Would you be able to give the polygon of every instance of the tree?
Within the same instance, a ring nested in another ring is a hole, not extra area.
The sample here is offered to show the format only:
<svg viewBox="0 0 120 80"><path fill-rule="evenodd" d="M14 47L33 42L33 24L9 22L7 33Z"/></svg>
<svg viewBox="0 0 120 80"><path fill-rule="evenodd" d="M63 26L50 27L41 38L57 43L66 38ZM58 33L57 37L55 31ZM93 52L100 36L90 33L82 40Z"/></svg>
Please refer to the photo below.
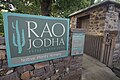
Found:
<svg viewBox="0 0 120 80"><path fill-rule="evenodd" d="M19 13L23 13L30 14L41 15L39 14L46 16L50 16L51 10L52 0L11 0L11 3L15 6L17 10L15 12Z"/></svg>
<svg viewBox="0 0 120 80"><path fill-rule="evenodd" d="M95 1L96 0L89 0L91 1L90 4L91 5L93 5Z"/></svg>
<svg viewBox="0 0 120 80"><path fill-rule="evenodd" d="M12 5L16 8L15 12L20 13L33 14L37 15L52 16L62 17L66 17L71 13L86 7L90 5L91 1L90 3L90 0L9 0L12 1L8 3L14 4Z"/></svg>
<svg viewBox="0 0 120 80"><path fill-rule="evenodd" d="M116 0L114 1L120 2L120 0Z"/></svg>
<svg viewBox="0 0 120 80"><path fill-rule="evenodd" d="M14 6L15 8L16 6L16 11L13 12L22 13L29 14L40 15L41 10L40 9L40 5L38 0L12 0L12 2L11 2Z"/></svg>
<svg viewBox="0 0 120 80"><path fill-rule="evenodd" d="M41 9L41 14L45 16L50 16L51 12L51 10L52 0L38 0L40 1Z"/></svg>
<svg viewBox="0 0 120 80"><path fill-rule="evenodd" d="M89 6L90 2L89 0L54 0L54 2L52 4L52 10L51 14L52 16L61 17L68 17L68 15L76 11L86 7Z"/></svg>
<svg viewBox="0 0 120 80"><path fill-rule="evenodd" d="M11 12L22 13L27 14L42 15L47 16L62 17L68 17L68 15L76 11L89 6L91 2L90 0L6 0L8 1L7 3L6 1L1 3L4 4L4 9L6 9L10 11ZM15 9L15 11L11 11L9 4L13 5Z"/></svg>

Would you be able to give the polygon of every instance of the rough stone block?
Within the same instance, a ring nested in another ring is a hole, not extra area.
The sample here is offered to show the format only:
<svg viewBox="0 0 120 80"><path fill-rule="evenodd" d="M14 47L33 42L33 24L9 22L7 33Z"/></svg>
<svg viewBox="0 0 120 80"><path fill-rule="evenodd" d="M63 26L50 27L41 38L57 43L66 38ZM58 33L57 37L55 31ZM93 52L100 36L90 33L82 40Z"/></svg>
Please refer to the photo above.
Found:
<svg viewBox="0 0 120 80"><path fill-rule="evenodd" d="M12 73L12 74L1 77L1 80L20 80L20 78L18 76L17 72L16 72Z"/></svg>
<svg viewBox="0 0 120 80"><path fill-rule="evenodd" d="M59 76L61 76L56 74L52 76L51 75L51 80L59 80Z"/></svg>
<svg viewBox="0 0 120 80"><path fill-rule="evenodd" d="M26 71L30 71L34 69L34 67L30 65L25 65L27 66L22 66L18 67L15 69L18 73L22 73Z"/></svg>
<svg viewBox="0 0 120 80"><path fill-rule="evenodd" d="M71 71L70 73L65 74L65 76L69 76L66 78L69 80L80 80L81 76L81 73L76 71L75 69L75 71Z"/></svg>
<svg viewBox="0 0 120 80"><path fill-rule="evenodd" d="M39 68L41 69L35 69L33 72L34 76L37 77L38 77L44 74L45 73L45 69L43 68Z"/></svg>
<svg viewBox="0 0 120 80"><path fill-rule="evenodd" d="M6 54L5 50L0 50L0 60L6 59Z"/></svg>
<svg viewBox="0 0 120 80"><path fill-rule="evenodd" d="M2 60L0 60L0 70L2 67Z"/></svg>
<svg viewBox="0 0 120 80"><path fill-rule="evenodd" d="M2 63L2 67L3 69L8 68L8 64L7 60L3 60Z"/></svg>
<svg viewBox="0 0 120 80"><path fill-rule="evenodd" d="M45 73L43 75L44 80L46 78L48 78L52 76L53 75L49 72Z"/></svg>
<svg viewBox="0 0 120 80"><path fill-rule="evenodd" d="M44 80L40 77L31 77L33 78L29 79L30 80Z"/></svg>
<svg viewBox="0 0 120 80"><path fill-rule="evenodd" d="M59 68L63 66L64 68L65 64L64 62L60 62L56 64L54 64L55 68Z"/></svg>
<svg viewBox="0 0 120 80"><path fill-rule="evenodd" d="M0 76L5 76L6 75L6 71L4 69L0 69Z"/></svg>
<svg viewBox="0 0 120 80"><path fill-rule="evenodd" d="M30 75L33 77L34 76L33 71L30 71Z"/></svg>
<svg viewBox="0 0 120 80"><path fill-rule="evenodd" d="M43 76L48 78L48 77L52 76L55 72L55 70L53 66L54 65L48 65L50 66L46 66L45 69L45 74Z"/></svg>
<svg viewBox="0 0 120 80"><path fill-rule="evenodd" d="M42 63L38 63L34 64L35 69L38 69L49 65L49 62L40 62Z"/></svg>
<svg viewBox="0 0 120 80"><path fill-rule="evenodd" d="M8 70L6 74L8 75L9 74L13 73L14 70L12 69L10 70Z"/></svg>
<svg viewBox="0 0 120 80"><path fill-rule="evenodd" d="M21 79L24 80L29 80L31 76L29 71L27 71L21 74Z"/></svg>
<svg viewBox="0 0 120 80"><path fill-rule="evenodd" d="M45 69L45 73L50 74L48 73L54 74L55 71L53 66L46 66Z"/></svg>
<svg viewBox="0 0 120 80"><path fill-rule="evenodd" d="M57 59L54 59L53 62L55 64L63 61L63 59L61 58Z"/></svg>

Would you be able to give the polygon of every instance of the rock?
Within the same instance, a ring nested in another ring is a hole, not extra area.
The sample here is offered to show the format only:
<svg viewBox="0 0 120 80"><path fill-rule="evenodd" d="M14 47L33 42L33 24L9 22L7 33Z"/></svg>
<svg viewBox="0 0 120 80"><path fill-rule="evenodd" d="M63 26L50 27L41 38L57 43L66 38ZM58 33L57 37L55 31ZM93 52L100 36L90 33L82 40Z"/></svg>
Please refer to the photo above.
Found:
<svg viewBox="0 0 120 80"><path fill-rule="evenodd" d="M25 65L27 66L22 66L18 67L15 69L18 73L22 73L26 71L30 71L34 69L34 67L30 65Z"/></svg>
<svg viewBox="0 0 120 80"><path fill-rule="evenodd" d="M7 58L5 56L6 54L5 50L0 50L0 60L3 60Z"/></svg>
<svg viewBox="0 0 120 80"><path fill-rule="evenodd" d="M35 69L33 72L35 77L38 77L44 74L45 73L45 69L43 68L39 68L41 69Z"/></svg>
<svg viewBox="0 0 120 80"><path fill-rule="evenodd" d="M58 80L60 75L53 75L52 77L51 75L51 80Z"/></svg>
<svg viewBox="0 0 120 80"><path fill-rule="evenodd" d="M2 68L2 60L0 60L0 68Z"/></svg>
<svg viewBox="0 0 120 80"><path fill-rule="evenodd" d="M67 66L66 71L68 74L70 70Z"/></svg>
<svg viewBox="0 0 120 80"><path fill-rule="evenodd" d="M40 77L31 77L33 78L29 79L30 80L44 80Z"/></svg>
<svg viewBox="0 0 120 80"><path fill-rule="evenodd" d="M54 58L53 63L56 64L63 61L63 59L61 58L57 59L55 59Z"/></svg>
<svg viewBox="0 0 120 80"><path fill-rule="evenodd" d="M50 66L46 66L45 69L45 74L43 76L44 78L48 78L52 76L53 74L54 76L55 71L53 65L48 65Z"/></svg>
<svg viewBox="0 0 120 80"><path fill-rule="evenodd" d="M12 74L8 75L1 77L1 80L20 80L20 78L18 76L17 72L13 72L15 73L10 73Z"/></svg>
<svg viewBox="0 0 120 80"><path fill-rule="evenodd" d="M7 75L13 73L13 70L8 70L7 74L6 72Z"/></svg>
<svg viewBox="0 0 120 80"><path fill-rule="evenodd" d="M21 74L21 79L24 80L29 80L31 76L29 71L27 71Z"/></svg>
<svg viewBox="0 0 120 80"><path fill-rule="evenodd" d="M0 69L1 72L3 69Z"/></svg>
<svg viewBox="0 0 120 80"><path fill-rule="evenodd" d="M55 70L54 71L54 66L52 65L48 65L50 66L45 66L45 72L54 72Z"/></svg>
<svg viewBox="0 0 120 80"><path fill-rule="evenodd" d="M35 69L40 69L41 68L49 65L49 62L40 62L42 63L38 63L34 64Z"/></svg>
<svg viewBox="0 0 120 80"><path fill-rule="evenodd" d="M50 78L46 78L45 80L52 80Z"/></svg>
<svg viewBox="0 0 120 80"><path fill-rule="evenodd" d="M34 76L33 71L30 71L30 75L33 76Z"/></svg>
<svg viewBox="0 0 120 80"><path fill-rule="evenodd" d="M3 60L2 63L2 68L5 68L3 69L8 68L8 64L7 60Z"/></svg>

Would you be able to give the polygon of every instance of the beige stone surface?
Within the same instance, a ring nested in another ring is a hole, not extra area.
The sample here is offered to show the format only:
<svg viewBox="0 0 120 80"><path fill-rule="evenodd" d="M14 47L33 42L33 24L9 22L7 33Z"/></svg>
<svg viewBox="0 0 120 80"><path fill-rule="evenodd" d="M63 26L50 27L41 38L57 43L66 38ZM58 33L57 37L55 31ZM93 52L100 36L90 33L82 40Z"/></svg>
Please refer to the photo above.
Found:
<svg viewBox="0 0 120 80"><path fill-rule="evenodd" d="M106 66L95 59L91 58L90 56L84 55L83 60L83 69L82 80L120 80L112 71L110 68L106 67Z"/></svg>
<svg viewBox="0 0 120 80"><path fill-rule="evenodd" d="M21 76L21 79L24 80L29 80L31 76L29 71L24 72Z"/></svg>
<svg viewBox="0 0 120 80"><path fill-rule="evenodd" d="M2 60L6 58L5 56L6 54L4 50L0 50L0 60Z"/></svg>

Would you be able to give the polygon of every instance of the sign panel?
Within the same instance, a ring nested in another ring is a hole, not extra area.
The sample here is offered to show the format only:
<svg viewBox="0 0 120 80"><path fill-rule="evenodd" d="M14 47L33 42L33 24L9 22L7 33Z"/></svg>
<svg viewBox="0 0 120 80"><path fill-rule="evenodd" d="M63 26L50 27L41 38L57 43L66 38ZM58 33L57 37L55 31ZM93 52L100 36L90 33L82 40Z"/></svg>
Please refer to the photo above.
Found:
<svg viewBox="0 0 120 80"><path fill-rule="evenodd" d="M83 54L84 44L84 40L85 34L83 33L77 33L73 32L72 37L72 50L71 48L72 52L71 50L71 55L78 55Z"/></svg>
<svg viewBox="0 0 120 80"><path fill-rule="evenodd" d="M9 67L19 66L20 65L29 64L37 62L46 61L44 60L49 60L57 58L65 57L68 56L68 49L69 31L69 19L59 18L48 17L42 16L29 15L25 14L9 13L3 13L4 21L4 26L6 43L7 55L8 59L8 63Z"/></svg>

